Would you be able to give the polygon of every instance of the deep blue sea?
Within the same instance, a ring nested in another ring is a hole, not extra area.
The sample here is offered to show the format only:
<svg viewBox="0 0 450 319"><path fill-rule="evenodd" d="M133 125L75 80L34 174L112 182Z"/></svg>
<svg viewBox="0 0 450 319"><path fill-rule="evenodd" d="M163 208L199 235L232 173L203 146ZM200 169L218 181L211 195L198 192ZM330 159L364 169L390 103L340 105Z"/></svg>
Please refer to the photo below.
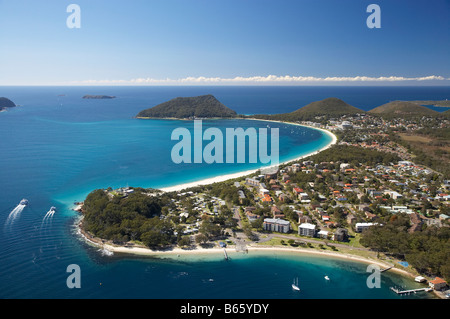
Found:
<svg viewBox="0 0 450 319"><path fill-rule="evenodd" d="M255 168L260 164L176 164L171 161L171 149L176 142L171 140L171 132L178 127L192 128L192 121L142 120L133 118L139 111L176 97L212 94L227 106L241 114L280 113L293 111L313 101L335 96L365 111L393 100L433 100L450 98L450 89L445 87L163 87L0 87L0 96L8 97L20 106L0 113L0 179L2 186L0 197L0 298L281 298L400 298L389 290L390 285L415 287L415 283L393 273L383 273L381 289L368 289L366 264L318 257L280 253L260 254L231 254L231 260L225 262L223 255L169 259L142 258L126 256L103 256L97 249L84 243L76 233L75 221L79 216L72 210L75 201L82 201L89 192L98 188L136 186L160 188ZM280 161L286 161L322 148L330 142L330 137L317 130L291 125L270 123L270 128L280 128ZM268 122L239 120L203 121L204 128L215 127L220 129L242 127L267 128ZM68 289L66 267L76 263L81 269L81 289ZM81 97L87 94L115 95L115 100L86 100ZM292 292L291 285L293 277L298 277L302 288L301 293ZM56 206L56 214L44 219L51 206ZM24 197L30 204L22 208L19 203ZM324 273L333 279L329 282L323 280Z"/></svg>

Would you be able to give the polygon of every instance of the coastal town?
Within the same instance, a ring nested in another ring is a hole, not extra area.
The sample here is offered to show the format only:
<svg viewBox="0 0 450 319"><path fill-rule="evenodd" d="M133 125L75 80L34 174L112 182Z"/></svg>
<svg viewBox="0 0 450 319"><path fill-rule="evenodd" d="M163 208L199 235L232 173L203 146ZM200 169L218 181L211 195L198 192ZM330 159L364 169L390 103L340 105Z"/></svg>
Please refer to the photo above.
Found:
<svg viewBox="0 0 450 319"><path fill-rule="evenodd" d="M425 117L419 120L389 120L365 114L353 116L344 116L325 121L319 119L298 123L328 130L338 137L338 143L326 151L300 160L280 165L276 172L265 173L262 169L250 175L218 183L169 192L150 189L145 190L131 187L103 190L109 198L126 198L137 192L143 192L147 197L165 198L159 219L172 225L172 243L163 245L165 250L176 247L188 250L198 246L206 249L214 247L223 248L227 259L225 248L244 253L251 247L288 247L357 255L381 260L393 268L408 272L419 282L425 282L443 298L449 297L448 272L436 275L436 271L425 267L419 271L405 260L406 253L374 248L364 236L371 229L383 228L386 222L402 217L406 226L405 233L409 234L420 233L426 229L448 230L450 225L450 181L447 176L429 167L416 163L414 155L403 145L392 141L389 134L399 128L409 133L422 129L421 124L430 121ZM111 245L133 247L150 246L124 235L105 242ZM342 155L356 150L361 153L339 160L325 160L329 154ZM374 159L373 154L387 156L382 160ZM448 120L443 120L440 125L448 127ZM159 246L152 249L163 249Z"/></svg>

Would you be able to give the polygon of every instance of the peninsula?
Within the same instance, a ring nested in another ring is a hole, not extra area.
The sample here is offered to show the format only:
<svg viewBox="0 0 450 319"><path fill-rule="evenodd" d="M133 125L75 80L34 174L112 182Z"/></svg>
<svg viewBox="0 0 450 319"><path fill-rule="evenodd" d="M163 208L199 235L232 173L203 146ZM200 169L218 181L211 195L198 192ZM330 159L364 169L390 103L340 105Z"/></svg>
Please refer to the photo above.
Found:
<svg viewBox="0 0 450 319"><path fill-rule="evenodd" d="M421 105L429 105L439 107L450 107L450 102L447 98L446 100L427 100L411 101L411 103L413 103Z"/></svg>
<svg viewBox="0 0 450 319"><path fill-rule="evenodd" d="M94 190L79 209L82 213L81 231L89 240L112 251L145 254L216 252L224 247L233 248L238 252L270 248L357 256L371 262L378 261L414 276L422 275L431 281L438 276L450 280L449 257L446 248L449 237L450 206L448 156L440 147L447 147L449 121L448 114L425 110L419 105L407 102L390 102L366 113L336 98L331 98L311 103L292 113L252 116L252 118L311 126L331 132L339 138L335 144L317 153L281 165L275 173L252 172L217 182L192 184L184 188L161 190L132 187ZM212 95L192 98L178 98L139 113L138 117L167 117L181 119L191 119L204 114L195 112L195 101L200 101L205 108L211 104L222 106ZM425 139L430 146L425 154L418 143ZM221 117L222 112L215 112L213 117Z"/></svg>
<svg viewBox="0 0 450 319"><path fill-rule="evenodd" d="M376 114L383 116L385 115L394 116L392 115L399 116L411 116L434 115L439 115L439 112L433 110L424 106L420 105L416 103L404 101L393 101L377 107L369 111L369 113Z"/></svg>

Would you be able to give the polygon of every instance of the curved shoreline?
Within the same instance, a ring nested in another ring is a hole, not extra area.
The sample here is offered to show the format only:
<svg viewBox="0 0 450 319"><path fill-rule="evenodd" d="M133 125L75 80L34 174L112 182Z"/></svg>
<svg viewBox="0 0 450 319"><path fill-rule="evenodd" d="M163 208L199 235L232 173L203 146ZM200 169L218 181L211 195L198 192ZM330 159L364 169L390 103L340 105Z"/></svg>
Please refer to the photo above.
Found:
<svg viewBox="0 0 450 319"><path fill-rule="evenodd" d="M204 248L197 246L191 249L184 249L177 247L172 247L166 250L155 250L142 246L137 245L127 246L120 246L109 244L99 238L95 238L84 232L80 222L78 225L79 233L84 240L106 252L147 257L164 258L172 258L177 261L182 256L187 256L193 260L197 257L217 255L218 258L224 258L224 248L215 247L213 248ZM342 252L332 252L313 249L282 247L284 246L267 246L259 245L257 246L249 244L247 250L249 255L261 254L268 256L272 253L320 256L325 258L338 259L363 263L368 265L373 264L378 265L381 269L388 268L394 272L410 279L414 279L416 275L409 271L397 268L387 262L382 260L369 258ZM214 183L242 177L248 175L253 174L257 171L267 167L223 175L183 184L161 188L158 189L165 192L181 191L192 187ZM304 155L279 163L281 165L297 161L325 150L337 143L337 136L328 130L297 123L249 118L246 120L251 120L282 123L282 124L302 126L321 131L330 137L331 141L325 146L319 149ZM243 252L236 251L234 246L226 248L227 253L233 256L234 254L243 255Z"/></svg>
<svg viewBox="0 0 450 319"><path fill-rule="evenodd" d="M183 256L196 257L216 255L220 259L224 258L224 249L229 256L235 254L242 255L248 255L251 257L252 253L260 253L263 255L269 255L269 253L293 254L320 256L326 258L334 258L363 263L368 265L373 264L378 265L381 269L386 268L406 277L412 279L416 276L408 271L393 267L393 265L383 261L345 253L317 250L318 249L293 248L280 246L248 245L246 254L244 252L236 251L234 246L223 248L216 247L210 248L203 248L199 246L189 249L183 249L176 246L166 250L154 250L141 246L119 246L106 243L99 238L93 237L81 229L81 220L78 224L79 234L84 241L101 249L109 252L136 256L162 258L171 258L176 260Z"/></svg>
<svg viewBox="0 0 450 319"><path fill-rule="evenodd" d="M267 169L271 168L270 166L268 167L264 167L228 174L218 176L204 179L193 182L186 183L160 188L159 189L164 192L182 191L182 190L198 186L202 186L219 182L223 182L227 180L238 178L249 175L253 174L259 170L263 169ZM337 137L331 131L302 124L287 122L270 120L256 119L252 118L242 119L245 120L250 120L272 122L306 127L317 130L321 131L327 135L331 138L331 142L325 146L319 149L304 155L279 163L278 165L283 165L292 162L300 160L309 156L314 155L322 151L327 149L333 145L337 143Z"/></svg>
<svg viewBox="0 0 450 319"><path fill-rule="evenodd" d="M276 246L257 246L247 245L247 253L236 251L234 246L223 248L216 247L212 248L204 248L197 246L192 249L184 249L177 247L171 248L167 250L152 250L148 248L136 246L124 247L126 246L115 246L105 243L100 238L95 238L84 232L80 226L82 221L80 220L78 224L78 233L85 242L98 248L103 254L110 255L117 253L126 255L165 259L169 258L176 261L183 257L187 257L189 261L195 262L197 257L204 261L203 257L208 256L217 256L217 259L223 259L226 250L227 258L232 258L237 255L251 258L255 256L269 256L275 254L283 254L288 256L297 255L321 257L328 259L337 259L369 265L376 265L383 269L389 268L389 271L393 271L398 275L408 279L414 279L416 275L406 270L399 269L388 263L383 261L344 253L331 252L314 249L296 248L292 248ZM443 296L433 291L434 296L443 300ZM180 260L186 261L185 258Z"/></svg>

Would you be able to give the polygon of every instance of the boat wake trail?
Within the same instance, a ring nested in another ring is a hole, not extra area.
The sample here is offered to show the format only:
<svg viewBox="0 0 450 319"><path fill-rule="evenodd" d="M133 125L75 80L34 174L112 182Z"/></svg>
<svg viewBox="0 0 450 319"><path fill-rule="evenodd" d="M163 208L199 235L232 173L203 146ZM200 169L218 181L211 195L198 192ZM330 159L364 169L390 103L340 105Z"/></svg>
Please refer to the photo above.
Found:
<svg viewBox="0 0 450 319"><path fill-rule="evenodd" d="M14 222L20 215L26 206L27 206L28 202L26 199L23 199L11 212L8 217L5 223L5 226L10 225L12 225Z"/></svg>
<svg viewBox="0 0 450 319"><path fill-rule="evenodd" d="M43 219L41 224L41 228L45 225L52 222L53 217L56 211L56 209L53 205L48 212L45 215Z"/></svg>

